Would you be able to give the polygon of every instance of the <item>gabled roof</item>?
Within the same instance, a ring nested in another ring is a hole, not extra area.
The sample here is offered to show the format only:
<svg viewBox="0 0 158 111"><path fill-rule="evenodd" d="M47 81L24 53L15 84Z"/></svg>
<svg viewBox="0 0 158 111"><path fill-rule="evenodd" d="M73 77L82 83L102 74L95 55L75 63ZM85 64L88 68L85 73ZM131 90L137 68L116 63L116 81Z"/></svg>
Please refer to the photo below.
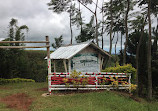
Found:
<svg viewBox="0 0 158 111"><path fill-rule="evenodd" d="M72 45L68 46L64 46L60 47L52 53L50 54L50 58L53 59L70 59L71 58L81 51L87 47L91 45L92 47L96 49L101 53L104 55L111 56L111 55L106 52L95 44L95 43L91 41L89 42L84 42L80 44Z"/></svg>

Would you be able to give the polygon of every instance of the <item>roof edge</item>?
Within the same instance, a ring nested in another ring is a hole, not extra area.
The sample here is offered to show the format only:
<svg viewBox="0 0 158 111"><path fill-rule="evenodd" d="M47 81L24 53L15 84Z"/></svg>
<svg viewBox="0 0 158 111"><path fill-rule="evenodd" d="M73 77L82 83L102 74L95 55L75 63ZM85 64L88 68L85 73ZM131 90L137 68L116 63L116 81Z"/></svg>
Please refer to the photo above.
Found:
<svg viewBox="0 0 158 111"><path fill-rule="evenodd" d="M88 42L90 43L86 42L89 43L82 49L71 56L72 57L70 57L66 59L70 59L75 55L83 50L87 47L92 43L94 42L92 41ZM84 42L85 44L87 43L85 42ZM80 44L75 44L78 45Z"/></svg>
<svg viewBox="0 0 158 111"><path fill-rule="evenodd" d="M109 53L105 51L94 43L95 42L90 43L97 48L106 55L109 55L107 56L112 57Z"/></svg>

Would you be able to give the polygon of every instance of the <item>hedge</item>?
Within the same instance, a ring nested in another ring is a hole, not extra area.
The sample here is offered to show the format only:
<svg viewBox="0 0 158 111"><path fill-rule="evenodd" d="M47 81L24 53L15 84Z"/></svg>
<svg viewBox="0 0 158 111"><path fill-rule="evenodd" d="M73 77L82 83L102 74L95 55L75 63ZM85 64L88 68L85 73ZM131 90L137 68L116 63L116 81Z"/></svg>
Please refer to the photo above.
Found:
<svg viewBox="0 0 158 111"><path fill-rule="evenodd" d="M136 77L136 69L134 67L133 68L131 64L126 64L128 65L121 66L119 65L115 67L109 67L101 71L103 72L107 72L120 73L131 73L131 77L132 75L131 79L132 83L135 83Z"/></svg>
<svg viewBox="0 0 158 111"><path fill-rule="evenodd" d="M0 85L8 83L14 83L27 82L36 82L34 80L30 79L18 78L8 79L0 78Z"/></svg>

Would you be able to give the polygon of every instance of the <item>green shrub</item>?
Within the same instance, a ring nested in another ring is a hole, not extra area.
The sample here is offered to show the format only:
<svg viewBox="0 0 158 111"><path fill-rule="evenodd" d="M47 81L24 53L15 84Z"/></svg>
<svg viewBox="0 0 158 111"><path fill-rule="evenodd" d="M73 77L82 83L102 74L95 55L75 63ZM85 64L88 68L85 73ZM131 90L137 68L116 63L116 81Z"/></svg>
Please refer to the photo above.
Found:
<svg viewBox="0 0 158 111"><path fill-rule="evenodd" d="M0 78L10 79L15 78L29 78L35 80L37 82L43 82L47 81L45 79L48 74L47 73L47 68L48 68L47 64L47 60L44 60L44 59L47 55L47 51L43 50L44 51L36 50L19 50L9 49L4 50L0 49Z"/></svg>
<svg viewBox="0 0 158 111"><path fill-rule="evenodd" d="M30 79L17 78L9 79L0 78L0 85L8 83L14 83L27 82L36 82L34 80Z"/></svg>
<svg viewBox="0 0 158 111"><path fill-rule="evenodd" d="M132 78L131 79L132 83L135 83L136 75L136 69L134 67L133 68L131 64L126 64L128 65L121 66L119 65L115 67L109 67L101 71L103 72L107 72L120 73L131 73Z"/></svg>

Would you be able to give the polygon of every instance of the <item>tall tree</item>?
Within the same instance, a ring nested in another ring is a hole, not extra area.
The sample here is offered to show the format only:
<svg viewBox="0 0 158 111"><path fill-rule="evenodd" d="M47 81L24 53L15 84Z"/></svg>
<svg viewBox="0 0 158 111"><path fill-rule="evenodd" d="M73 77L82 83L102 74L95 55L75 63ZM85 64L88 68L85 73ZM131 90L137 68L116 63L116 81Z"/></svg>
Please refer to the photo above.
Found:
<svg viewBox="0 0 158 111"><path fill-rule="evenodd" d="M151 63L151 44L152 46L151 41L151 18L150 16L152 12L157 18L157 14L158 10L157 11L158 7L158 1L156 0L151 0L153 1L149 0L142 0L139 2L139 6L141 6L145 4L147 4L147 8L146 6L143 10L145 9L147 12L148 24L149 28L148 26L149 33L148 44L148 49L147 60L147 64L148 68L147 66L148 80L148 92L147 90L148 94L148 99L150 100L152 97L152 78ZM139 71L139 68L138 69Z"/></svg>
<svg viewBox="0 0 158 111"><path fill-rule="evenodd" d="M10 40L11 41L15 41L13 40L17 41L21 41L19 40L23 41L25 37L25 35L22 31L22 30L26 30L28 33L29 27L28 29L27 25L18 26L17 24L18 20L13 18L12 18L9 24L9 32L8 36ZM16 44L10 43L11 46L15 45L16 46L22 45L24 44L14 43Z"/></svg>
<svg viewBox="0 0 158 111"><path fill-rule="evenodd" d="M84 22L83 24L83 19L81 9L81 4L78 0L78 6L75 11L75 15L72 19L72 24L75 24L77 27L78 28L80 29L80 33L82 33L83 26Z"/></svg>
<svg viewBox="0 0 158 111"><path fill-rule="evenodd" d="M15 36L15 40L17 41L21 41L19 40L24 41L25 37L25 35L22 31L22 30L26 30L28 33L29 28L25 25L23 25L19 27L18 25L16 31ZM17 46L21 45L23 44L17 43L14 44Z"/></svg>
<svg viewBox="0 0 158 111"><path fill-rule="evenodd" d="M72 3L72 0L71 3L69 10L68 9L69 15L70 27L71 37L70 44L72 44L73 38L72 25L72 17L74 16L75 8L75 4Z"/></svg>
<svg viewBox="0 0 158 111"><path fill-rule="evenodd" d="M12 41L16 38L14 37L15 35L15 28L17 25L17 19L12 18L10 22L9 23L9 32L8 36L11 42ZM12 46L15 44L11 43L9 44Z"/></svg>
<svg viewBox="0 0 158 111"><path fill-rule="evenodd" d="M80 32L80 33L76 38L77 43L84 42L90 40L95 39L95 31L94 20L94 16L92 16L89 22L90 23L84 24L83 23L82 32Z"/></svg>
<svg viewBox="0 0 158 111"><path fill-rule="evenodd" d="M106 18L106 29L104 30L108 31L108 33L110 36L110 41L109 39L110 45L109 50L109 54L111 54L112 50L112 46L113 36L112 38L113 30L113 20L114 12L113 8L114 4L113 6L113 0L108 1L110 2L105 2L104 7L105 7L104 10ZM109 57L108 62L110 66L111 64L111 57Z"/></svg>
<svg viewBox="0 0 158 111"><path fill-rule="evenodd" d="M142 92L138 89L142 89L140 87L141 82L140 84L139 79L141 79L140 75L139 77L140 73L139 75L139 68L140 70L139 65L139 59L140 51L140 47L142 43L144 32L144 28L146 24L147 15L146 17L142 16L144 17L138 16L136 21L138 21L136 23L138 27L138 31L139 29L141 33L139 40L136 51L136 67L137 71L136 74L137 72L136 77L136 82L138 87L137 90L137 94L142 94L139 92Z"/></svg>
<svg viewBox="0 0 158 111"><path fill-rule="evenodd" d="M135 72L139 75L136 75L136 78L138 82L137 85L138 83L138 90L137 88L138 94L139 96L143 96L147 94L146 92L147 86L147 69L146 71L147 67L147 45L148 37L148 33L144 32L144 29L143 32L140 28L140 30L136 30L133 32L129 34L129 38L127 48L127 54L128 52L127 59L127 63L131 63L134 67L138 67L137 72ZM139 58L137 62L139 64L136 64L136 59ZM137 50L139 46L139 53L137 53ZM140 24L142 25L143 25L143 23L142 24L141 23L140 21ZM140 40L141 37L141 42ZM143 20L142 22L143 22L144 22ZM139 66L136 66L137 65Z"/></svg>
<svg viewBox="0 0 158 111"><path fill-rule="evenodd" d="M158 72L158 68L157 70L158 64L158 25L155 29L155 26L152 31L153 37L154 42L153 40L152 51L152 79L153 83L152 81L153 85L153 89L156 90L156 88L158 85L158 80L157 82L158 76L157 77Z"/></svg>
<svg viewBox="0 0 158 111"><path fill-rule="evenodd" d="M97 11L98 7L98 0L96 0L95 6L95 10L94 11L87 6L87 2L86 2L83 0L77 0L87 9L94 15L96 24L95 29L95 37L97 45L99 46L99 43L98 34L99 36L98 31L98 26L99 28L98 23ZM93 3L91 2L95 3L91 0L89 0L89 3Z"/></svg>
<svg viewBox="0 0 158 111"><path fill-rule="evenodd" d="M148 46L148 54L147 58L148 70L148 99L151 100L152 98L152 78L151 65L151 16L150 18L151 11L150 13L151 9L150 10L151 6L151 0L148 0L148 17L149 29L149 33Z"/></svg>
<svg viewBox="0 0 158 111"><path fill-rule="evenodd" d="M104 22L105 24L104 19L104 0L103 0L102 5L102 11L101 9L102 17L102 23L101 21L102 25L101 30L102 42L102 50L104 46Z"/></svg>
<svg viewBox="0 0 158 111"><path fill-rule="evenodd" d="M147 4L147 10L148 14L147 12L148 18L148 24L149 28L148 26L149 33L148 44L148 49L147 62L148 68L147 66L148 78L148 99L151 100L152 98L152 78L151 63L151 44L152 46L151 39L151 16L150 18L151 13L154 9L153 8L156 4L155 5L156 1L155 3L150 0L142 0L139 5L146 4Z"/></svg>
<svg viewBox="0 0 158 111"><path fill-rule="evenodd" d="M127 7L125 17L125 29L126 39L124 48L123 59L123 64L126 64L126 51L128 40L128 15L130 8L130 0L127 0Z"/></svg>
<svg viewBox="0 0 158 111"><path fill-rule="evenodd" d="M113 27L113 12L112 8L113 4L113 0L110 0L110 21L111 19L110 26L110 45L109 54L111 54L112 48L112 33L113 29L112 31ZM111 57L109 57L109 61L111 64Z"/></svg>
<svg viewBox="0 0 158 111"><path fill-rule="evenodd" d="M122 25L120 21L123 19L122 14L124 11L124 2L119 0L110 0L110 1L105 3L104 5L105 9L105 16L107 17L106 20L106 30L110 36L110 45L109 52L111 55L112 49L112 43L114 39L116 31L118 34L118 32L122 32L122 29L120 28L124 27L122 22ZM109 63L111 63L111 59L110 61L111 58L109 58ZM115 42L116 44L118 43L116 42ZM117 38L116 41L118 40ZM118 37L117 35L116 37Z"/></svg>
<svg viewBox="0 0 158 111"><path fill-rule="evenodd" d="M69 14L70 28L71 39L70 40L70 44L72 44L73 35L72 28L72 19L74 15L75 9L75 2L74 4L72 0L51 0L47 5L49 6L49 10L53 10L51 11L55 12L59 14L63 12L68 12Z"/></svg>

